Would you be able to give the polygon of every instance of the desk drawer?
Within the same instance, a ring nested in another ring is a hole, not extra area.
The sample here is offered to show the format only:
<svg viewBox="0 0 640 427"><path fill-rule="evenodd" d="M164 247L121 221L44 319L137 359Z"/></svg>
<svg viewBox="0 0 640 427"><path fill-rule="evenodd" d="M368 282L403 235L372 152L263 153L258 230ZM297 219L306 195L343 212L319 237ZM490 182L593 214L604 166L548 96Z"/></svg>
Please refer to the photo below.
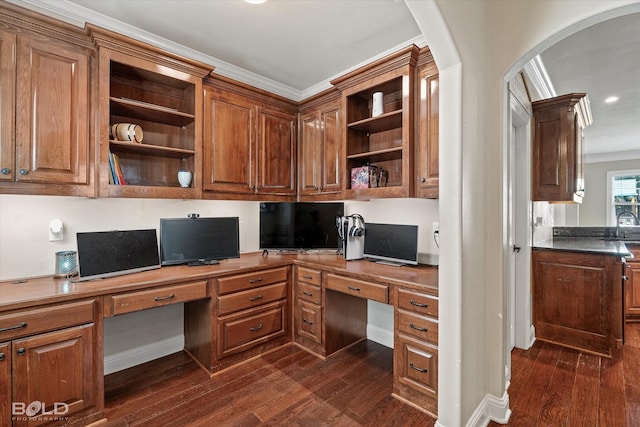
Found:
<svg viewBox="0 0 640 427"><path fill-rule="evenodd" d="M303 282L311 284L317 286L321 286L321 272L317 270L301 267L296 267L296 280L299 282Z"/></svg>
<svg viewBox="0 0 640 427"><path fill-rule="evenodd" d="M276 283L281 282L286 282L288 278L288 273L289 267L283 267L267 270L263 270L245 274L226 277L217 279L218 287L218 294L223 295L228 293L235 292Z"/></svg>
<svg viewBox="0 0 640 427"><path fill-rule="evenodd" d="M117 295L111 295L107 297L105 310L108 315L111 316L177 303L207 298L206 281L194 282L176 285L160 287L148 290Z"/></svg>
<svg viewBox="0 0 640 427"><path fill-rule="evenodd" d="M322 343L321 334L322 330L321 326L322 318L322 312L320 307L302 302L297 305L298 314L296 315L298 334L306 337L320 344Z"/></svg>
<svg viewBox="0 0 640 427"><path fill-rule="evenodd" d="M280 302L271 304L259 310L258 309L228 316L224 318L219 318L218 351L219 356L223 356L248 349L253 346L268 340L285 334L285 328L288 323L285 318L286 311L284 302Z"/></svg>
<svg viewBox="0 0 640 427"><path fill-rule="evenodd" d="M398 314L397 325L398 331L402 332L438 346L438 323L427 317L402 310L398 310Z"/></svg>
<svg viewBox="0 0 640 427"><path fill-rule="evenodd" d="M399 348L395 351L394 358L395 369L397 373L399 382L427 396L437 394L437 363L438 349L422 343L399 334L395 344Z"/></svg>
<svg viewBox="0 0 640 427"><path fill-rule="evenodd" d="M388 286L373 283L331 274L328 274L326 288L363 298L378 301L384 303L388 303Z"/></svg>
<svg viewBox="0 0 640 427"><path fill-rule="evenodd" d="M399 308L413 311L418 313L436 318L438 317L438 298L427 294L405 289L398 289L398 299L397 304Z"/></svg>
<svg viewBox="0 0 640 427"><path fill-rule="evenodd" d="M95 320L95 300L82 301L63 304L48 307L22 310L21 311L0 315L0 341L9 340L19 337L26 336L92 322Z"/></svg>
<svg viewBox="0 0 640 427"><path fill-rule="evenodd" d="M272 285L255 288L219 297L218 298L218 314L221 315L261 305L281 299L287 298L287 283L283 282Z"/></svg>
<svg viewBox="0 0 640 427"><path fill-rule="evenodd" d="M302 300L308 301L314 304L321 305L322 297L322 293L320 287L301 282L297 282L297 297Z"/></svg>

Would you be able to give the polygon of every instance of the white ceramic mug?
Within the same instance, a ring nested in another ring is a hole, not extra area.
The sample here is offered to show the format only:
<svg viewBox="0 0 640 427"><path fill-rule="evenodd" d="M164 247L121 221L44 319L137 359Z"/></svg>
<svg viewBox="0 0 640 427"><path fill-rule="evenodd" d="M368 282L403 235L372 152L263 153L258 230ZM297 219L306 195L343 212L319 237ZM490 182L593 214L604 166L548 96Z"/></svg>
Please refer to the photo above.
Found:
<svg viewBox="0 0 640 427"><path fill-rule="evenodd" d="M178 180L182 188L187 188L190 186L192 178L192 172L191 172L187 170L182 170L178 171Z"/></svg>
<svg viewBox="0 0 640 427"><path fill-rule="evenodd" d="M115 123L111 125L111 137L119 141L142 142L143 136L143 131L140 125L129 123Z"/></svg>
<svg viewBox="0 0 640 427"><path fill-rule="evenodd" d="M382 114L383 114L384 110L383 105L383 92L375 92L374 94L373 92L372 107L372 117L376 117Z"/></svg>

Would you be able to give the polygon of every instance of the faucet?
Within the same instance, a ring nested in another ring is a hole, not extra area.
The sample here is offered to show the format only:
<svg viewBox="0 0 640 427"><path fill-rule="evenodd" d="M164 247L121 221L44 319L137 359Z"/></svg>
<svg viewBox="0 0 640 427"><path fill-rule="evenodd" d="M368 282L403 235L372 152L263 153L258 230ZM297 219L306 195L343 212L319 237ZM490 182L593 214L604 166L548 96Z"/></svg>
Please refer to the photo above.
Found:
<svg viewBox="0 0 640 427"><path fill-rule="evenodd" d="M634 224L635 225L639 225L639 220L637 216L631 211L622 211L617 215L616 220L616 232L615 237L619 239L620 225L620 218L625 215L629 215L633 218ZM623 238L627 237L625 231Z"/></svg>

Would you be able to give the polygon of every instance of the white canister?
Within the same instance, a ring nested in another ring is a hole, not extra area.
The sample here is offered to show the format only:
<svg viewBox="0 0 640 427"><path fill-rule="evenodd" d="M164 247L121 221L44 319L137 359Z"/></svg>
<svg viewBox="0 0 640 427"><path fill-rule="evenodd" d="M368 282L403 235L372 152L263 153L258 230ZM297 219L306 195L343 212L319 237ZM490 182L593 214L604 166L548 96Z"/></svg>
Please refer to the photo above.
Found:
<svg viewBox="0 0 640 427"><path fill-rule="evenodd" d="M138 143L142 142L143 136L143 131L140 125L129 123L115 123L111 125L110 133L112 138L121 141L138 142Z"/></svg>
<svg viewBox="0 0 640 427"><path fill-rule="evenodd" d="M187 170L182 170L178 171L178 183L179 181L181 187L186 188L190 187L191 182L192 178L192 172L191 172Z"/></svg>
<svg viewBox="0 0 640 427"><path fill-rule="evenodd" d="M382 114L383 114L384 110L383 105L383 92L375 92L374 94L373 92L372 107L372 117L376 117Z"/></svg>

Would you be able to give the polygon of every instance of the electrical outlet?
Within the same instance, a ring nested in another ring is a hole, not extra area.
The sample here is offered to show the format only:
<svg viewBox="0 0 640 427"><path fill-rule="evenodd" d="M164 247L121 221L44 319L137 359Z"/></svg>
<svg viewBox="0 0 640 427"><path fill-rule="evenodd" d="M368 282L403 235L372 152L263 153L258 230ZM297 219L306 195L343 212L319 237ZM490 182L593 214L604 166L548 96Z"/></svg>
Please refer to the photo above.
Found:
<svg viewBox="0 0 640 427"><path fill-rule="evenodd" d="M51 242L56 241L60 241L64 240L64 227L62 221L56 218L50 221L49 228L49 241Z"/></svg>

